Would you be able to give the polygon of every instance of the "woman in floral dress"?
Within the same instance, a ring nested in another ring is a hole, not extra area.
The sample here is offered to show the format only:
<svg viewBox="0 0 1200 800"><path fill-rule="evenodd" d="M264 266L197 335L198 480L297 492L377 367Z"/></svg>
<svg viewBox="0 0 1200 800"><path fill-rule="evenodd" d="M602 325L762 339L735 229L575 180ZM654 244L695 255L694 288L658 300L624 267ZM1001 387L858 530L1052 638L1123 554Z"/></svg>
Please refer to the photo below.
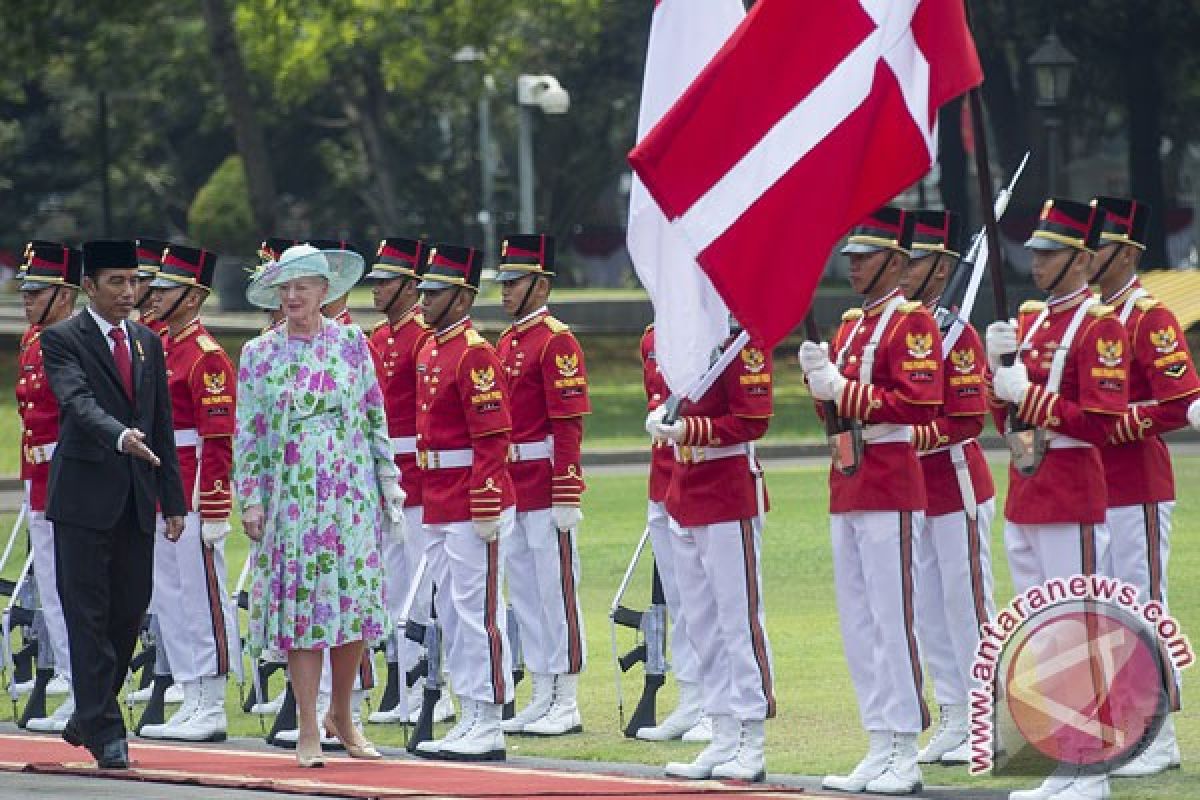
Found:
<svg viewBox="0 0 1200 800"><path fill-rule="evenodd" d="M332 703L323 725L357 757L380 757L351 722L351 689L364 648L381 640L387 627L381 547L384 525L402 537L404 496L393 459L382 402L365 335L358 326L345 326L321 316L320 306L349 289L362 273L362 258L346 251L323 251L304 245L292 248L256 278L247 295L278 293L287 323L246 343L240 359L234 477L246 534L255 540L249 613L249 645L256 655L265 649L285 650L298 713L297 761L304 767L322 764L315 702L322 666L322 650L329 648L332 671Z"/></svg>

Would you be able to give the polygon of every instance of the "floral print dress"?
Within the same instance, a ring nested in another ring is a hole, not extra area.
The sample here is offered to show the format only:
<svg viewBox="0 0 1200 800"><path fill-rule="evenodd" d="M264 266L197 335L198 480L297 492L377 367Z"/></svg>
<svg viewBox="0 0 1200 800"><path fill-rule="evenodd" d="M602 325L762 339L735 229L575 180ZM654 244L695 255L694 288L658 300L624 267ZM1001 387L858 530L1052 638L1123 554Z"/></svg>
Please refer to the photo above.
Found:
<svg viewBox="0 0 1200 800"><path fill-rule="evenodd" d="M321 649L360 640L377 644L387 627L381 554L383 521L380 482L397 480L380 390L365 336L360 328L326 320L312 339L289 336L284 325L246 343L240 358L234 475L235 487L242 509L258 504L264 507L264 539L254 548L249 609L249 648L255 656L264 650Z"/></svg>

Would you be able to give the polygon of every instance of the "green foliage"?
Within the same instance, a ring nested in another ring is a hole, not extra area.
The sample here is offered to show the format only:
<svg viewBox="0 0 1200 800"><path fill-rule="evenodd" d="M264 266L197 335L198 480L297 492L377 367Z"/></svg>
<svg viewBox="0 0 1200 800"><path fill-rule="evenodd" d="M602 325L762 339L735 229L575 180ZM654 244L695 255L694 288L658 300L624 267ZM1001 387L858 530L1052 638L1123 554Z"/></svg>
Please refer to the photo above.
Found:
<svg viewBox="0 0 1200 800"><path fill-rule="evenodd" d="M191 238L218 252L244 254L253 253L257 242L249 200L245 173L240 156L233 155L227 158L198 192L188 212L188 231Z"/></svg>

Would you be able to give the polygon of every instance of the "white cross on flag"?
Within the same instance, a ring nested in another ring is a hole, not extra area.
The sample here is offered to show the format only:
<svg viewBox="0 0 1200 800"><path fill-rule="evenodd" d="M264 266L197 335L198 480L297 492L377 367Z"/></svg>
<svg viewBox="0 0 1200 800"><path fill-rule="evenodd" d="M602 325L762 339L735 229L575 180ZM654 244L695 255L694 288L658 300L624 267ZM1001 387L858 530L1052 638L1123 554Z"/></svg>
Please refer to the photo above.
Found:
<svg viewBox="0 0 1200 800"><path fill-rule="evenodd" d="M961 0L758 0L739 28L654 129L632 150L630 163L735 316L755 336L771 347L792 331L807 310L831 248L849 228L925 174L936 157L937 108L982 81L982 73Z"/></svg>

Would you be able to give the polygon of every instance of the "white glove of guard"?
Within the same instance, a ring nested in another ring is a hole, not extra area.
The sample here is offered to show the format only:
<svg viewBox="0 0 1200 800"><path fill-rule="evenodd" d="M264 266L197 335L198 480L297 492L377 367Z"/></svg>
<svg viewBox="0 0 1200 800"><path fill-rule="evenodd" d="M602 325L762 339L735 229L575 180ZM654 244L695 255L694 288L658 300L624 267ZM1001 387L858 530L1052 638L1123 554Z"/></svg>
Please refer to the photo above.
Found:
<svg viewBox="0 0 1200 800"><path fill-rule="evenodd" d="M1005 356L1016 353L1019 347L1015 322L1011 320L998 320L989 325L985 333L987 357L989 364L994 372L1002 367Z"/></svg>
<svg viewBox="0 0 1200 800"><path fill-rule="evenodd" d="M495 541L499 533L500 521L497 517L496 519L474 519L473 524L476 535L485 543L489 543Z"/></svg>
<svg viewBox="0 0 1200 800"><path fill-rule="evenodd" d="M381 488L384 504L384 514L387 520L387 533L394 540L401 543L405 541L407 533L407 522L403 512L404 503L406 499L406 493L397 481L385 481Z"/></svg>
<svg viewBox="0 0 1200 800"><path fill-rule="evenodd" d="M685 421L681 418L668 425L660 422L656 424L652 436L657 439L661 439L673 442L678 442L684 437L685 431Z"/></svg>
<svg viewBox="0 0 1200 800"><path fill-rule="evenodd" d="M666 404L659 406L652 411L648 413L644 425L646 431L651 437L655 437L655 429L661 422L667 412Z"/></svg>
<svg viewBox="0 0 1200 800"><path fill-rule="evenodd" d="M202 522L201 531L202 542L207 546L212 547L224 541L231 530L231 526L227 518L219 520L206 520Z"/></svg>
<svg viewBox="0 0 1200 800"><path fill-rule="evenodd" d="M1011 366L997 368L993 380L993 389L997 398L1013 404L1019 404L1024 398L1025 393L1030 384L1026 366L1020 361Z"/></svg>
<svg viewBox="0 0 1200 800"><path fill-rule="evenodd" d="M579 506L569 505L552 505L552 515L556 529L562 531L573 530L577 528L583 518L582 512Z"/></svg>
<svg viewBox="0 0 1200 800"><path fill-rule="evenodd" d="M828 344L823 342L819 344L811 341L804 341L798 352L798 358L802 371L807 375L830 363L828 353Z"/></svg>
<svg viewBox="0 0 1200 800"><path fill-rule="evenodd" d="M1188 421L1193 428L1200 431L1200 399L1196 399L1189 407L1187 414Z"/></svg>
<svg viewBox="0 0 1200 800"><path fill-rule="evenodd" d="M402 513L395 517L388 516L387 521L387 533L391 539L397 543L401 544L405 542L407 537L407 520Z"/></svg>
<svg viewBox="0 0 1200 800"><path fill-rule="evenodd" d="M833 365L827 361L825 365L807 374L810 393L815 400L836 402L840 397L847 381Z"/></svg>

